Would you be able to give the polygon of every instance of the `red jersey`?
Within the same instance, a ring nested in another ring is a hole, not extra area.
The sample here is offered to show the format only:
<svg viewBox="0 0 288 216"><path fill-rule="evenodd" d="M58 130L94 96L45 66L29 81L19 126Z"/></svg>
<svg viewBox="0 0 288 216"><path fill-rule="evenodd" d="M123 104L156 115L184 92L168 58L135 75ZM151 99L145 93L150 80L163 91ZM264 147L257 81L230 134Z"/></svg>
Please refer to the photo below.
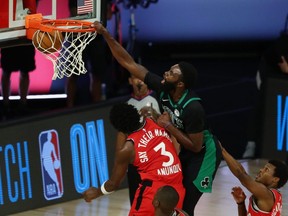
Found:
<svg viewBox="0 0 288 216"><path fill-rule="evenodd" d="M189 214L183 211L185 210L178 209L176 208L171 216L186 216Z"/></svg>
<svg viewBox="0 0 288 216"><path fill-rule="evenodd" d="M180 161L177 154L174 146L169 135L165 130L165 129L159 126L152 120L147 118L143 128L132 134L128 136L127 140L131 140L134 142L135 156L133 165L137 167L142 180L148 179L149 180L162 181L168 184L182 183L182 170Z"/></svg>
<svg viewBox="0 0 288 216"><path fill-rule="evenodd" d="M146 118L146 122L142 128L130 135L127 139L133 141L135 152L135 157L133 165L137 167L142 180L136 192L135 197L128 216L154 216L154 208L152 204L153 199L159 187L166 185L173 186L177 191L179 195L179 201L176 208L182 208L182 206L185 194L185 190L182 183L182 168L174 146L169 135L165 130L165 129L157 125L153 120Z"/></svg>
<svg viewBox="0 0 288 216"><path fill-rule="evenodd" d="M261 211L257 206L254 201L252 195L249 200L249 204L248 209L247 216L281 216L282 208L282 197L281 193L277 190L275 189L271 189L272 192L274 196L275 201L271 211L269 212Z"/></svg>

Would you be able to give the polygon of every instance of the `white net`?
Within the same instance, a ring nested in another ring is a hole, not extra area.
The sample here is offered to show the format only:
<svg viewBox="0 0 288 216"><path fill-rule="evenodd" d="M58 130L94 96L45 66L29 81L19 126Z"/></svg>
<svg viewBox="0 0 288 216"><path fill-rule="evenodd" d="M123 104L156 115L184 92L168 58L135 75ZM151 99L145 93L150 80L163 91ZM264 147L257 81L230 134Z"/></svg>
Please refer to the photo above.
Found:
<svg viewBox="0 0 288 216"><path fill-rule="evenodd" d="M73 74L79 75L87 73L82 57L82 53L85 48L97 35L96 31L78 32L72 32L68 31L66 32L55 30L51 32L46 32L39 30L34 33L32 40L34 47L44 54L53 64L54 69L54 73L52 79L54 80L58 78L69 77Z"/></svg>

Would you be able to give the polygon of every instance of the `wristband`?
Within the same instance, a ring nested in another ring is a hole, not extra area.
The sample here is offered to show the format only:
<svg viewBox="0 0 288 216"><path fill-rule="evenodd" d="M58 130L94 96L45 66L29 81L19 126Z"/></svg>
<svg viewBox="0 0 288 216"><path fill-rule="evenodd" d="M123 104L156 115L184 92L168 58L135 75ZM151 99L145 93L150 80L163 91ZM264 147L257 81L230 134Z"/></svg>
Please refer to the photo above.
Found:
<svg viewBox="0 0 288 216"><path fill-rule="evenodd" d="M105 186L104 186L106 182L106 180L101 186L100 191L101 189L101 191L104 195L108 195L114 192L115 191L109 191L111 192L106 191Z"/></svg>

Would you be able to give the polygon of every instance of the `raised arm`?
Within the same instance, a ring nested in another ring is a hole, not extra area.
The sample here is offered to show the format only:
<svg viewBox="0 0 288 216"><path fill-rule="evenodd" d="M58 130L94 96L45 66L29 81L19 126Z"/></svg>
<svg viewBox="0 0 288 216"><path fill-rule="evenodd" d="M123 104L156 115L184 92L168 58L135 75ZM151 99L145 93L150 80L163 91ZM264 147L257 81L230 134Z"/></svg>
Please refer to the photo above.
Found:
<svg viewBox="0 0 288 216"><path fill-rule="evenodd" d="M118 63L132 74L138 78L143 81L148 71L146 68L141 65L136 63L131 55L112 37L108 31L100 22L96 21L97 22L94 22L93 26L96 30L98 34L102 34L102 35L106 41L114 57L118 62Z"/></svg>
<svg viewBox="0 0 288 216"><path fill-rule="evenodd" d="M222 155L232 173L233 173L235 177L237 177L243 186L247 188L253 195L257 201L257 205L261 210L266 211L270 211L274 203L274 197L271 191L264 184L257 182L249 175L248 175L243 166L226 151L221 144L222 154Z"/></svg>

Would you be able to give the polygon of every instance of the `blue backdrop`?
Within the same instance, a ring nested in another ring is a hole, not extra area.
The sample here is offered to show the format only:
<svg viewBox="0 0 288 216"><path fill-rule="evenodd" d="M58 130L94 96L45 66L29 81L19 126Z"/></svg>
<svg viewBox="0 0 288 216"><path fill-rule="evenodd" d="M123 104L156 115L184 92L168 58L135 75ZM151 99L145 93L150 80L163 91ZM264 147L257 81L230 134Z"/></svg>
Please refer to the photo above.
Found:
<svg viewBox="0 0 288 216"><path fill-rule="evenodd" d="M278 38L280 31L285 27L285 21L288 11L288 0L194 0L159 0L157 4L152 4L146 9L139 6L135 9L135 21L138 28L137 39L143 41L183 41L206 40L257 40ZM120 9L122 18L122 25L123 39L126 40L128 36L128 31L130 19L130 10L124 9L122 3L118 4ZM113 29L114 23L110 20L108 27Z"/></svg>

